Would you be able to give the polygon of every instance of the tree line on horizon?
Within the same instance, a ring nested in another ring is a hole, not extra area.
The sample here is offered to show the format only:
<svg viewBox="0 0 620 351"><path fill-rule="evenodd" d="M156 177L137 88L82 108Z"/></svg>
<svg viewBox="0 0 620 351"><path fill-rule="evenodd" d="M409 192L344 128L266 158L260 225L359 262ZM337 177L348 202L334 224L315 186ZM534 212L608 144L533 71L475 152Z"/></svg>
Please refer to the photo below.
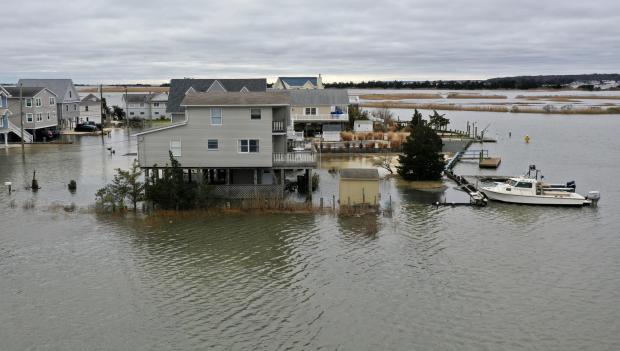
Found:
<svg viewBox="0 0 620 351"><path fill-rule="evenodd" d="M358 82L337 82L324 84L326 88L355 88L366 89L370 88L385 89L447 89L451 90L512 89L521 90L541 88L552 88L559 89L563 86L578 81L609 80L620 81L620 74L583 74L581 75L556 75L524 76L493 78L485 80L457 80L415 81L404 81L400 80L386 81L374 80ZM584 90L589 88L585 85Z"/></svg>

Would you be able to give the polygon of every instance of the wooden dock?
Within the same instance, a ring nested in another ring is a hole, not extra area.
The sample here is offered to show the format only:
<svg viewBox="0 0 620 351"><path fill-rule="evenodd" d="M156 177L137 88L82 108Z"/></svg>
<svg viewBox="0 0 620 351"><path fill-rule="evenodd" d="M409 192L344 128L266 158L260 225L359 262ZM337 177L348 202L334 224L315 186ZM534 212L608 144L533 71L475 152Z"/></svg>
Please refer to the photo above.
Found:
<svg viewBox="0 0 620 351"><path fill-rule="evenodd" d="M484 158L479 161L479 168L489 168L493 169L498 168L501 162L501 158L497 157L487 157L489 158Z"/></svg>

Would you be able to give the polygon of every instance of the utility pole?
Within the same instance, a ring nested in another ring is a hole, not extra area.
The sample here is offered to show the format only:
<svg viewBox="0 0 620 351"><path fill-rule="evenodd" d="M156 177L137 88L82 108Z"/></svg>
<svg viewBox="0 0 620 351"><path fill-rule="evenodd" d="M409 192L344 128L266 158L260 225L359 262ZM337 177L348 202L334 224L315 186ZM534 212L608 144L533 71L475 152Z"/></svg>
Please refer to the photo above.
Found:
<svg viewBox="0 0 620 351"><path fill-rule="evenodd" d="M100 83L99 87L100 93L100 114L101 128L101 132L102 144L105 144L104 133L105 115L103 109L103 99L102 90L102 86Z"/></svg>
<svg viewBox="0 0 620 351"><path fill-rule="evenodd" d="M19 98L20 104L20 118L21 136L21 140L22 154L24 154L24 135L23 116L23 100L22 85L20 82L19 90L20 100Z"/></svg>
<svg viewBox="0 0 620 351"><path fill-rule="evenodd" d="M127 102L128 92L127 85L125 85L125 119L126 129L129 130L128 119L129 114L128 107L128 100Z"/></svg>

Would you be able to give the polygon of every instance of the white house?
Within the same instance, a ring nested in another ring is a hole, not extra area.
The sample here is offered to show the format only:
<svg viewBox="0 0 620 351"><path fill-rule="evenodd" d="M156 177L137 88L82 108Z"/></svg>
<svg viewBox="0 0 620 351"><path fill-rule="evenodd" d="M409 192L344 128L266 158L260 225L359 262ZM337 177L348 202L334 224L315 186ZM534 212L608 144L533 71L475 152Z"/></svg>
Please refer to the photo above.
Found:
<svg viewBox="0 0 620 351"><path fill-rule="evenodd" d="M373 132L373 121L369 120L355 120L354 125L354 131L357 132Z"/></svg>
<svg viewBox="0 0 620 351"><path fill-rule="evenodd" d="M91 121L100 124L102 115L101 104L101 100L97 96L93 94L89 94L81 100L80 105L80 122L82 123Z"/></svg>

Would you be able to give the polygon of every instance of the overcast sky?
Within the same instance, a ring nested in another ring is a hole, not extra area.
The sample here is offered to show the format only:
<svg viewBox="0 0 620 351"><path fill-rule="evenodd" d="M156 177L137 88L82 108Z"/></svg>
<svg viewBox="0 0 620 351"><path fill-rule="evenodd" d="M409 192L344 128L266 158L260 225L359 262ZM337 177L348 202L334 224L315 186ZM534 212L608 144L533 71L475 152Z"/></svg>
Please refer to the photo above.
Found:
<svg viewBox="0 0 620 351"><path fill-rule="evenodd" d="M499 76L533 74L616 73L620 71L620 0L450 0L415 0L409 1L375 0L340 1L336 0L276 1L224 0L217 1L195 0L25 0L13 1L3 0L0 12L0 82L13 82L20 78L51 77L71 77L77 83L120 83L131 82L162 83L172 78L193 77L197 78L266 77L272 82L278 75L315 75L322 72L325 81L383 79L479 79Z"/></svg>

